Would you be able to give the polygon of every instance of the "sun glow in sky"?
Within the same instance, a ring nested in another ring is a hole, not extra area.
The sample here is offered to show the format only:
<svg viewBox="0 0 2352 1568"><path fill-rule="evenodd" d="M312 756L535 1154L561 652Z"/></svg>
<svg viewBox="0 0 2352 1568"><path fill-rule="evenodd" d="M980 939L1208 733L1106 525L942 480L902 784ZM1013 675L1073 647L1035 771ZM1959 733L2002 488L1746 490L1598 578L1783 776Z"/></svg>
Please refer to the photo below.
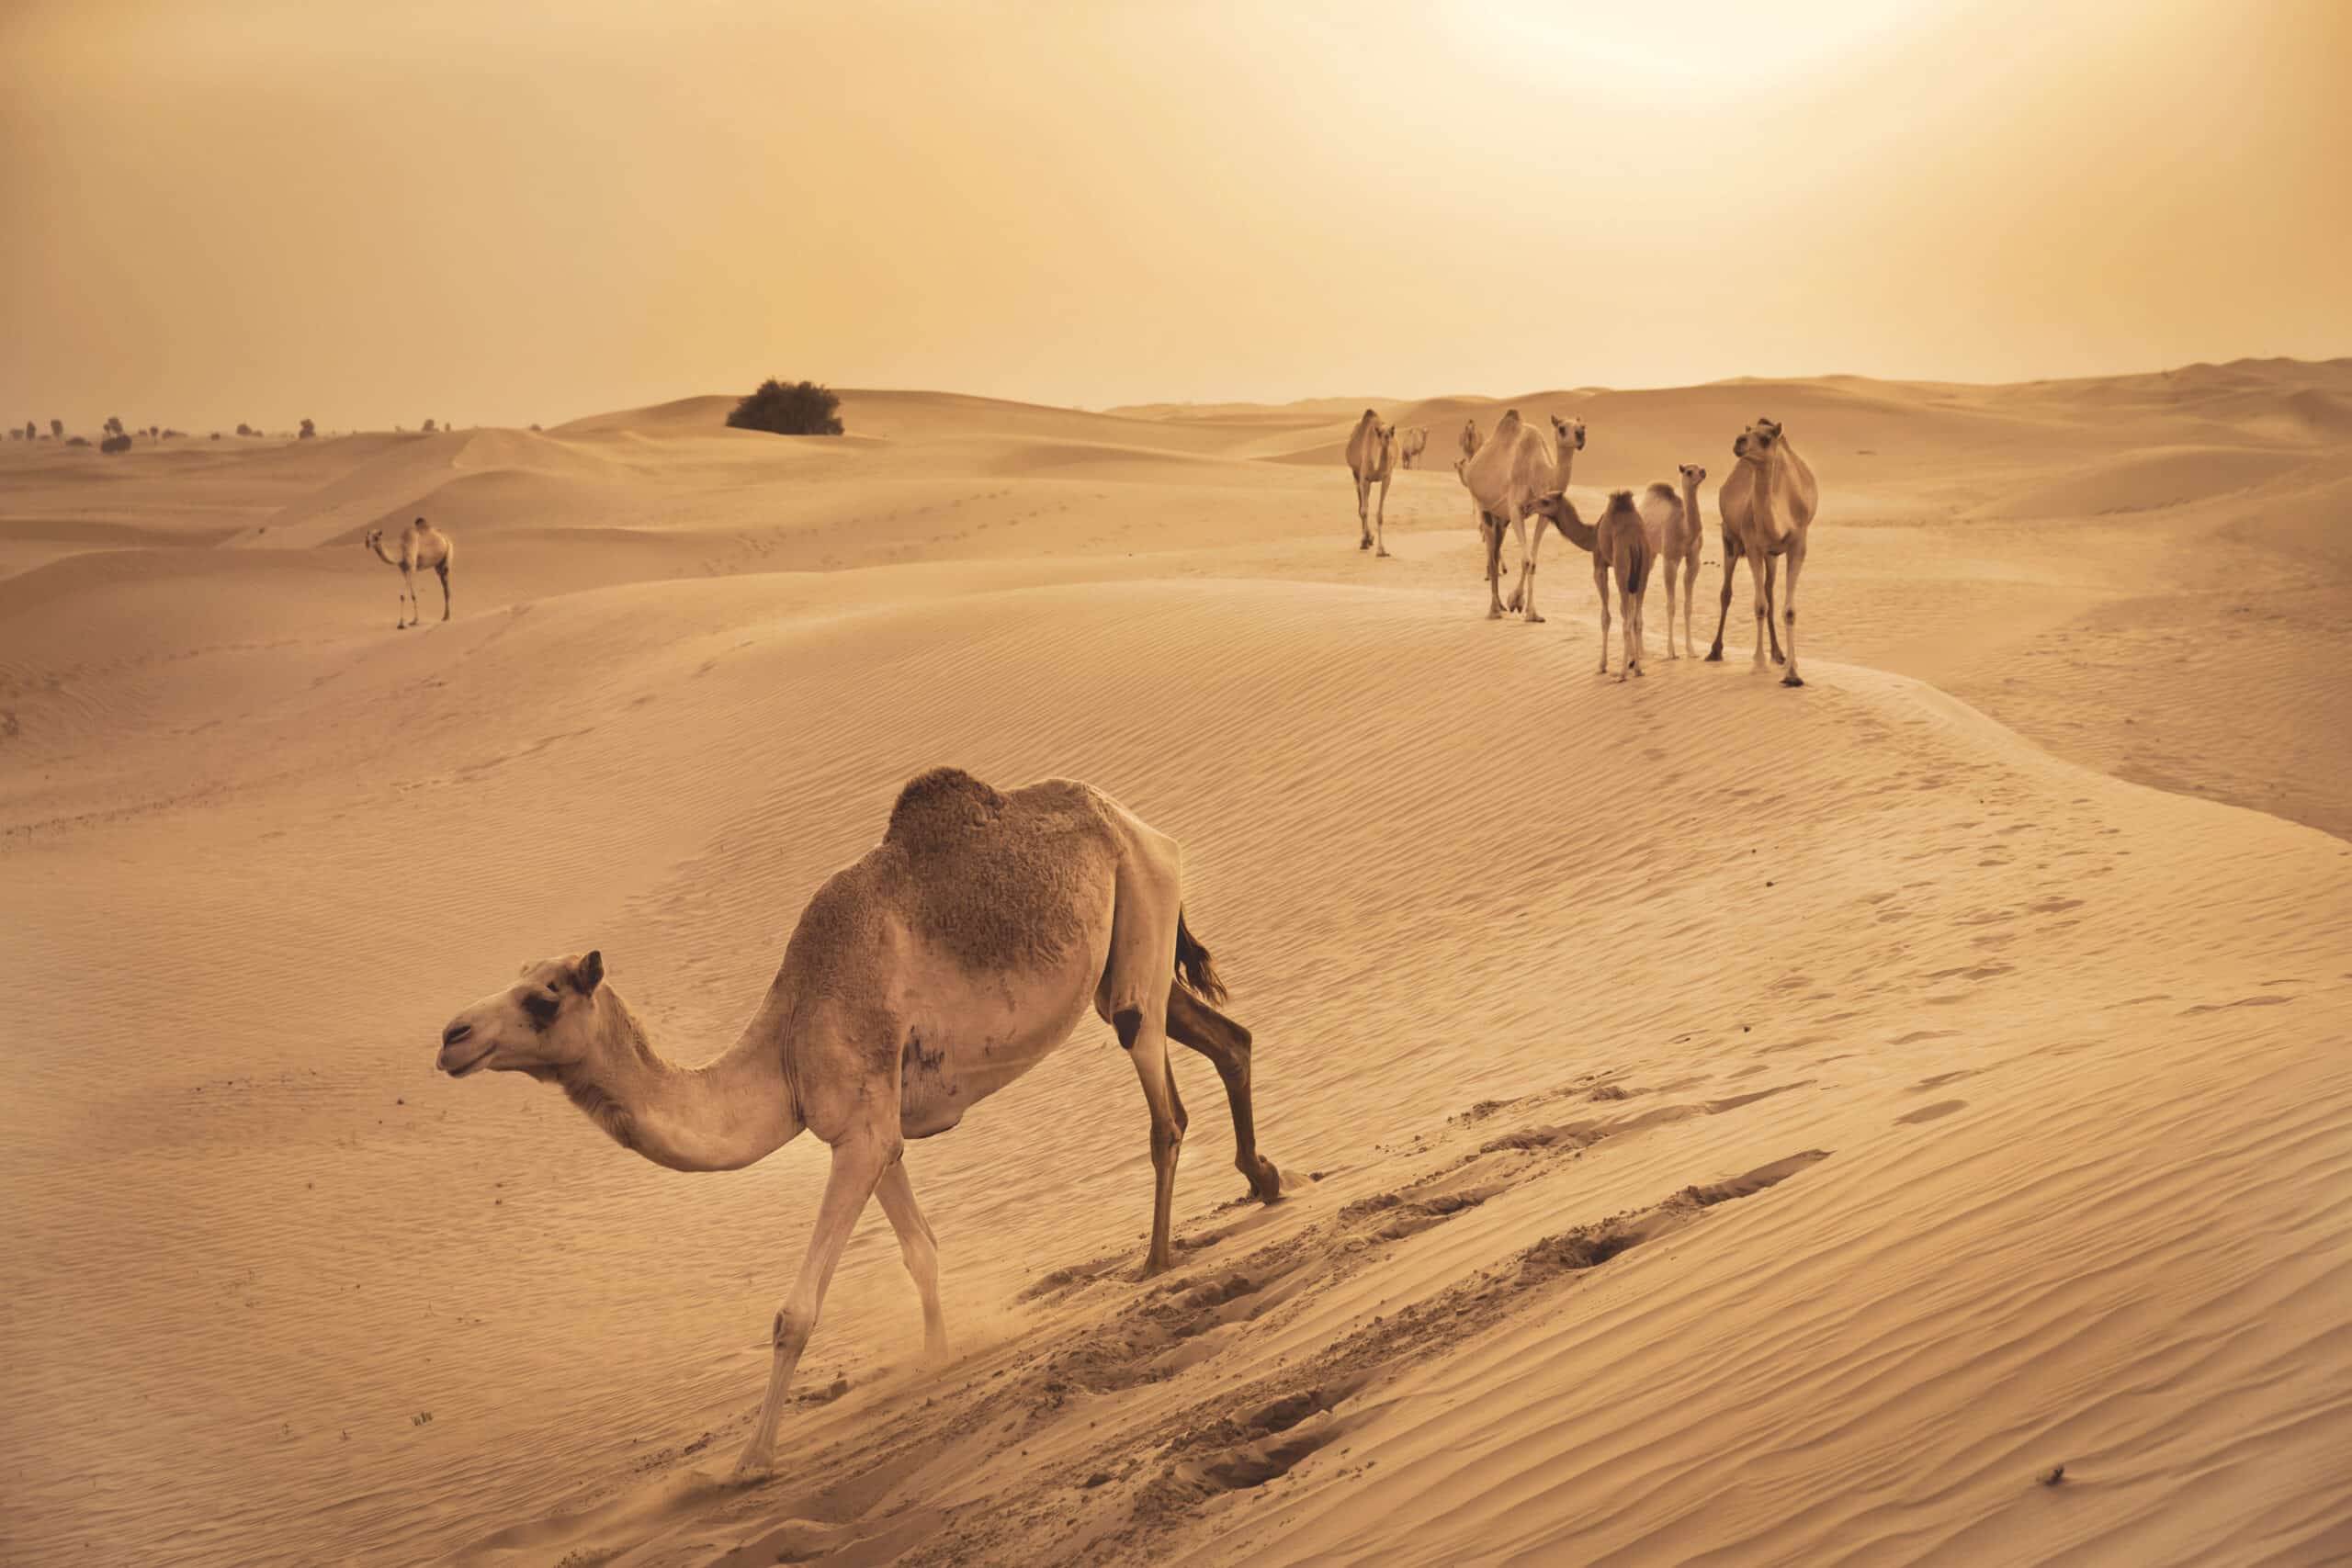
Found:
<svg viewBox="0 0 2352 1568"><path fill-rule="evenodd" d="M2352 99L2337 79L2352 51L2352 7L2337 0L1948 1L1931 6L1805 0L1654 0L1649 5L1162 4L457 4L329 8L279 0L16 2L0 21L0 415L198 424L524 423L748 385L767 373L1078 402L1402 395L1828 372L1976 380L2098 373L2247 355L2352 353Z"/></svg>

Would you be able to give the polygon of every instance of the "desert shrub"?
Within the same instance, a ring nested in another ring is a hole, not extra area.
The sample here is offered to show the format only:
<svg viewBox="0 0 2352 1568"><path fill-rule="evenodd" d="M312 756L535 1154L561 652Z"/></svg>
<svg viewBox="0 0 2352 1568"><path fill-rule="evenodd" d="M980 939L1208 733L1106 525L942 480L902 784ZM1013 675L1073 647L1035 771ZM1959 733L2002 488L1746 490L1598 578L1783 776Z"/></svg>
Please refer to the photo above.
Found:
<svg viewBox="0 0 2352 1568"><path fill-rule="evenodd" d="M64 434L64 427L62 419L53 418L49 422L52 439L62 439Z"/></svg>
<svg viewBox="0 0 2352 1568"><path fill-rule="evenodd" d="M428 418L423 422L422 429L423 433L429 434L436 433L437 429L436 422L433 419Z"/></svg>
<svg viewBox="0 0 2352 1568"><path fill-rule="evenodd" d="M161 430L160 439L166 440L184 437L187 433L171 427L165 427Z"/></svg>
<svg viewBox="0 0 2352 1568"><path fill-rule="evenodd" d="M725 422L730 427L786 434L841 435L844 428L837 414L840 400L826 388L806 380L788 385L772 378L739 402Z"/></svg>
<svg viewBox="0 0 2352 1568"><path fill-rule="evenodd" d="M299 438L304 440L313 439L316 435L314 422L310 418L303 418L300 423L299 432Z"/></svg>
<svg viewBox="0 0 2352 1568"><path fill-rule="evenodd" d="M67 439L65 444L70 446L87 447L90 444L86 437L76 435Z"/></svg>
<svg viewBox="0 0 2352 1568"><path fill-rule="evenodd" d="M108 418L102 426L102 434L109 437L125 434L123 423L118 416Z"/></svg>
<svg viewBox="0 0 2352 1568"><path fill-rule="evenodd" d="M542 427L539 423L535 422L528 427L531 431L537 433L541 431Z"/></svg>
<svg viewBox="0 0 2352 1568"><path fill-rule="evenodd" d="M98 446L101 452L110 456L130 450L132 445L132 437L127 434L116 434L106 436Z"/></svg>
<svg viewBox="0 0 2352 1568"><path fill-rule="evenodd" d="M235 434L242 437L250 437L258 436L260 433L243 422L240 422L235 428Z"/></svg>

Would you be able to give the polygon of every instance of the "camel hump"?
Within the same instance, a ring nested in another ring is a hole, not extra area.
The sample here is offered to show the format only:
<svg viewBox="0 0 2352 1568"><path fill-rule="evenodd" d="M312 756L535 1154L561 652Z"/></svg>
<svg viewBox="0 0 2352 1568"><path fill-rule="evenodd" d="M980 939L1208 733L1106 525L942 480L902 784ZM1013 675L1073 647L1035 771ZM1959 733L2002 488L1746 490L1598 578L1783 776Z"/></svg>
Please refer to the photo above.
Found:
<svg viewBox="0 0 2352 1568"><path fill-rule="evenodd" d="M1004 795L958 767L940 767L921 773L903 787L891 810L886 839L904 843L918 843L990 825L1001 818L1007 803Z"/></svg>
<svg viewBox="0 0 2352 1568"><path fill-rule="evenodd" d="M1614 512L1633 510L1633 492L1629 490L1618 490L1611 491L1609 499L1609 510Z"/></svg>
<svg viewBox="0 0 2352 1568"><path fill-rule="evenodd" d="M1674 488L1663 482L1653 481L1647 488L1647 494L1669 501L1679 502L1679 496Z"/></svg>

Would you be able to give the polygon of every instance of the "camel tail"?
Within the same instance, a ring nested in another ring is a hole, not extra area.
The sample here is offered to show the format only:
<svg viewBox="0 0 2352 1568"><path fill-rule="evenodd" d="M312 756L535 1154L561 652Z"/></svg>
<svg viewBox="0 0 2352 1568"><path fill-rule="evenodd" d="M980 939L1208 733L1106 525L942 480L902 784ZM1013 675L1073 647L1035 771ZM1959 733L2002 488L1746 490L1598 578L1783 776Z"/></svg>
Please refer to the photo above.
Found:
<svg viewBox="0 0 2352 1568"><path fill-rule="evenodd" d="M1178 978L1186 988L1205 1001L1213 1003L1226 1000L1227 990L1215 974L1209 952L1191 932L1180 909L1175 954L1175 964Z"/></svg>
<svg viewBox="0 0 2352 1568"><path fill-rule="evenodd" d="M1652 558L1645 541L1637 539L1630 551L1629 578L1632 592L1639 593L1645 591Z"/></svg>

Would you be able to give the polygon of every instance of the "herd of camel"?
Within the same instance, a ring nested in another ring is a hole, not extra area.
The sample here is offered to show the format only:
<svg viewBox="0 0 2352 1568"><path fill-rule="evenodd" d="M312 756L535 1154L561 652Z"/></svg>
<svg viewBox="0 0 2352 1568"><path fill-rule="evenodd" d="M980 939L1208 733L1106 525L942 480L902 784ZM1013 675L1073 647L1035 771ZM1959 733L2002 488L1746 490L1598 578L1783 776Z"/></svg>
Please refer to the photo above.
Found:
<svg viewBox="0 0 2352 1568"><path fill-rule="evenodd" d="M1632 490L1613 491L1600 519L1588 525L1565 492L1587 434L1582 421L1551 416L1552 437L1511 409L1482 442L1476 420L1465 421L1454 469L1472 498L1486 553L1490 619L1513 611L1536 623L1535 585L1542 543L1550 526L1592 556L1600 628L1600 673L1609 671L1610 581L1616 581L1624 645L1620 680L1644 673L1644 606L1651 573L1662 568L1668 597L1668 655L1675 659L1676 604L1679 585L1683 652L1695 651L1690 623L1703 537L1699 486L1708 472L1699 465L1679 465L1678 484L1652 482L1637 505ZM1720 661L1736 564L1745 558L1753 580L1758 628L1754 666L1785 662L1784 685L1803 686L1798 669L1796 590L1817 501L1815 477L1776 422L1759 417L1734 440L1735 468L1717 491L1724 567L1718 626L1707 660ZM1386 424L1368 407L1349 436L1344 456L1355 484L1362 547L1385 558L1385 498L1396 473L1426 449L1426 431ZM1508 529L1521 548L1519 578L1508 601L1499 592L1501 547ZM1774 623L1775 567L1783 557L1788 567L1778 627Z"/></svg>
<svg viewBox="0 0 2352 1568"><path fill-rule="evenodd" d="M935 1243L902 1159L906 1142L942 1134L1066 1042L1089 1010L1107 1022L1136 1070L1148 1110L1155 1197L1145 1277L1173 1268L1170 1204L1187 1118L1168 1058L1171 1041L1206 1058L1222 1078L1234 1127L1236 1164L1258 1201L1281 1197L1281 1175L1255 1145L1250 1032L1218 1010L1227 994L1184 917L1180 846L1089 784L1055 779L1002 793L959 769L922 773L899 794L880 844L823 884L805 907L767 992L736 1043L698 1066L681 1066L655 1048L648 1029L609 983L600 951L541 960L457 1015L441 1032L435 1066L452 1077L509 1070L554 1085L622 1147L673 1170L714 1171L747 1167L808 1130L831 1146L830 1170L800 1273L771 1327L771 1378L735 1474L748 1481L768 1473L789 1387L852 1232L871 1201L884 1209L921 1300L927 1359L947 1354ZM1608 578L1614 573L1624 625L1626 673L1640 673L1643 596L1654 565L1666 567L1672 655L1675 578L1681 575L1684 649L1702 537L1698 465L1681 467L1679 485L1614 491L1600 520L1587 527L1565 494L1583 423L1554 417L1555 443L1510 412L1485 442L1467 425L1456 470L1473 496L1486 547L1491 617L1503 615L1498 565L1505 529L1518 529L1524 553L1510 607L1535 622L1534 583L1543 533L1552 525L1594 557L1607 671ZM1727 615L1733 562L1747 560L1756 585L1759 671L1771 633L1771 562L1788 558L1786 684L1798 685L1793 598L1816 496L1814 477L1774 421L1757 420L1733 443L1737 467L1719 489ZM1385 555L1385 522L1364 521L1369 487L1385 488L1413 442L1367 411L1348 444L1365 547ZM451 542L418 517L391 553L374 529L366 547L403 573L403 626L413 625L415 571L435 570L447 593Z"/></svg>

